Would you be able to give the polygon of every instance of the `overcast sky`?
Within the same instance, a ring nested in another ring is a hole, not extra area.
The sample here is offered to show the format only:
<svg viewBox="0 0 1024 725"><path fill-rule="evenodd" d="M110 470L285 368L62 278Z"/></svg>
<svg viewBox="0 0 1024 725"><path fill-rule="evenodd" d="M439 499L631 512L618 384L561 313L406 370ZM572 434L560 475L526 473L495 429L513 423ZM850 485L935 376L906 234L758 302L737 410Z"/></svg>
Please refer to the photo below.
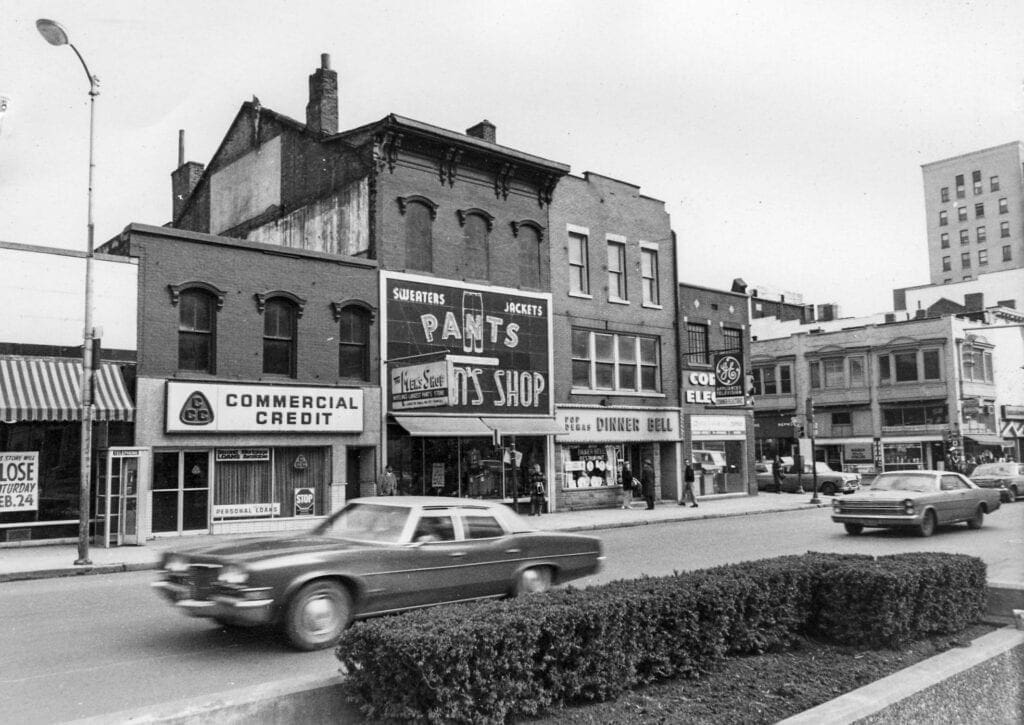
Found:
<svg viewBox="0 0 1024 725"><path fill-rule="evenodd" d="M133 222L165 224L171 209L170 173L177 164L178 129L186 130L186 159L208 163L242 102L257 94L263 106L303 121L310 75L326 52L339 76L340 128L356 127L394 113L460 132L485 118L497 125L497 143L571 165L573 175L589 171L637 184L643 194L665 201L680 244L682 281L728 290L733 279L803 294L807 303L837 302L845 316L890 310L892 288L928 283L921 164L1024 138L1024 1L962 2L923 0L777 2L588 0L273 1L63 2L4 0L0 12L0 93L11 100L0 124L0 241L85 250L88 149L88 81L71 48L49 46L35 30L35 19L46 16L62 23L102 86L97 103L95 212L97 245Z"/></svg>

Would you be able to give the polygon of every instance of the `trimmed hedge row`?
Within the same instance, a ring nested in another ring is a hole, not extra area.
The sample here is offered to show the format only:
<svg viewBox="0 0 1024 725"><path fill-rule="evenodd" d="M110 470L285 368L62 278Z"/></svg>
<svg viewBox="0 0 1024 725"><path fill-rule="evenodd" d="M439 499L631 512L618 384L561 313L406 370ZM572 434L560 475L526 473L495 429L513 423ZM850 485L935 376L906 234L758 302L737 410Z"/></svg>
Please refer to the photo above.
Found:
<svg viewBox="0 0 1024 725"><path fill-rule="evenodd" d="M795 637L810 635L845 644L894 646L934 633L957 633L980 618L985 606L985 564L977 558L950 554L913 554L879 557L808 553L654 578L618 581L584 590L569 588L527 598L437 608L358 623L345 632L336 650L355 702L368 717L435 722L502 723L512 717L534 716L554 705L614 699L626 689L673 677L698 678L716 668L725 656L758 653L786 647Z"/></svg>

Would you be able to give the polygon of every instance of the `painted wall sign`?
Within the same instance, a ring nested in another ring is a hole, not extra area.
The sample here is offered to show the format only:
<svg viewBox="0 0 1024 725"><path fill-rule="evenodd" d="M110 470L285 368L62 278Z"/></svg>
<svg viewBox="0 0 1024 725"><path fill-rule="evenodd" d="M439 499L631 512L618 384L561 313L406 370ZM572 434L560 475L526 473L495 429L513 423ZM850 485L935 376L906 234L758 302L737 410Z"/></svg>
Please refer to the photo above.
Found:
<svg viewBox="0 0 1024 725"><path fill-rule="evenodd" d="M266 461L270 461L270 448L222 448L215 451L215 458L216 462L235 462Z"/></svg>
<svg viewBox="0 0 1024 725"><path fill-rule="evenodd" d="M719 406L741 406L745 404L743 357L741 352L715 354L715 393L716 401Z"/></svg>
<svg viewBox="0 0 1024 725"><path fill-rule="evenodd" d="M213 505L213 518L244 518L253 517L276 516L280 514L280 503L252 503L248 504Z"/></svg>
<svg viewBox="0 0 1024 725"><path fill-rule="evenodd" d="M38 452L0 452L0 514L21 511L38 511L38 493L39 477Z"/></svg>
<svg viewBox="0 0 1024 725"><path fill-rule="evenodd" d="M166 381L165 428L167 432L255 432L274 433L297 432L361 432L363 428L363 389L357 388L277 386L271 385L243 385Z"/></svg>
<svg viewBox="0 0 1024 725"><path fill-rule="evenodd" d="M551 307L549 294L440 281L434 278L391 273L385 275L382 287L385 345L389 381L394 372L406 366L419 364L426 354L447 354L452 364L449 399L445 412L478 415L548 415L551 410ZM388 411L403 410L410 399L407 395L394 396L403 389L388 385Z"/></svg>
<svg viewBox="0 0 1024 725"><path fill-rule="evenodd" d="M557 440L561 442L577 441L584 442L657 441L677 441L681 439L678 410L607 409L559 408L555 413L556 423L565 430L565 434L558 434Z"/></svg>
<svg viewBox="0 0 1024 725"><path fill-rule="evenodd" d="M746 417L739 415L690 415L691 439L696 440L711 438L745 437L746 429Z"/></svg>
<svg viewBox="0 0 1024 725"><path fill-rule="evenodd" d="M388 376L390 388L389 394L392 410L396 411L434 407L447 407L450 403L454 373L452 361L446 358L442 359L406 365L396 363L389 367Z"/></svg>

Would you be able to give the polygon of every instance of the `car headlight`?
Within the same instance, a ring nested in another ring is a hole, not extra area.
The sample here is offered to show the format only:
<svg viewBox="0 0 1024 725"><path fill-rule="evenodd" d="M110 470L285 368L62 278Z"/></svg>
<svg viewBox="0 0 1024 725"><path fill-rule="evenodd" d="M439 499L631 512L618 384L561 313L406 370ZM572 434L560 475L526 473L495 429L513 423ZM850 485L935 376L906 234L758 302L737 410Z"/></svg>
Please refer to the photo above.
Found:
<svg viewBox="0 0 1024 725"><path fill-rule="evenodd" d="M241 566L230 564L223 567L217 577L218 582L231 585L240 585L246 583L249 578L249 572Z"/></svg>
<svg viewBox="0 0 1024 725"><path fill-rule="evenodd" d="M188 562L181 556L174 554L167 555L163 564L163 569L172 573L182 573L188 570Z"/></svg>
<svg viewBox="0 0 1024 725"><path fill-rule="evenodd" d="M907 515L912 515L914 512L914 501L911 499L906 499L903 501L904 513Z"/></svg>

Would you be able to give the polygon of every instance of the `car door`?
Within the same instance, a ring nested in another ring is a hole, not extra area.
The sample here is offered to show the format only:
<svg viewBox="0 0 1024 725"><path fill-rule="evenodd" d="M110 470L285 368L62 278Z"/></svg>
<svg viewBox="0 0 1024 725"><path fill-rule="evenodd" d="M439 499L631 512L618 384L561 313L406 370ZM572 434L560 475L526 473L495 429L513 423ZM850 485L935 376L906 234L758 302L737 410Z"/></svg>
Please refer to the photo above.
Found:
<svg viewBox="0 0 1024 725"><path fill-rule="evenodd" d="M459 538L454 512L451 508L424 508L420 513L413 530L411 543L407 545L411 565L407 571L405 587L408 600L415 606L460 600L472 597L473 566L475 557L471 549L471 543Z"/></svg>
<svg viewBox="0 0 1024 725"><path fill-rule="evenodd" d="M473 570L467 586L472 595L478 597L496 596L508 593L514 574L531 555L530 535L512 535L505 530L496 516L485 508L463 507L459 512L463 534L469 547L468 563Z"/></svg>
<svg viewBox="0 0 1024 725"><path fill-rule="evenodd" d="M957 474L942 474L940 482L941 498L942 502L938 517L940 523L959 521L969 517L976 503L973 497L969 496L970 488Z"/></svg>

